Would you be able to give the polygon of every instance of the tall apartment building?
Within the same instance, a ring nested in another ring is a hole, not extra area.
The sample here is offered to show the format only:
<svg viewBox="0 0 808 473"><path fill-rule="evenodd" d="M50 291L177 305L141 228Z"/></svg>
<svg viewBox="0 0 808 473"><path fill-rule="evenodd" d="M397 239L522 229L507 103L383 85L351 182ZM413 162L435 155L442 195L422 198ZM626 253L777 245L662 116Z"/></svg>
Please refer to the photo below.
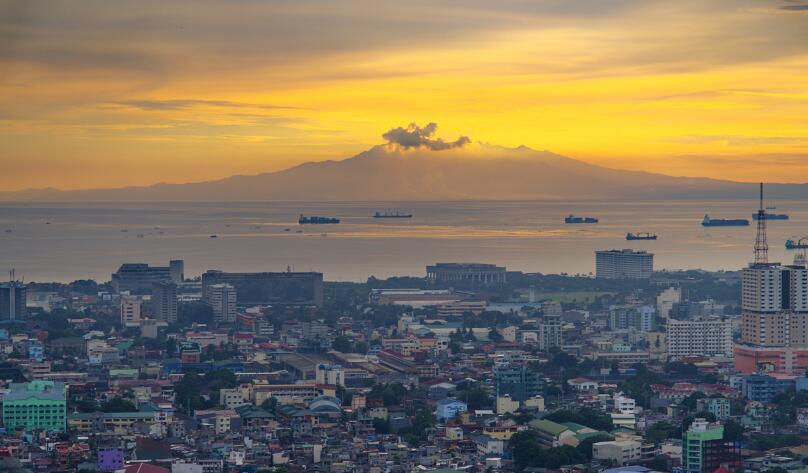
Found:
<svg viewBox="0 0 808 473"><path fill-rule="evenodd" d="M176 322L178 313L177 296L177 285L171 281L160 281L152 284L152 295L151 300L154 317L158 320L170 323Z"/></svg>
<svg viewBox="0 0 808 473"><path fill-rule="evenodd" d="M142 317L142 299L137 296L121 296L120 301L120 312L121 324L125 327L136 327L140 325L140 321Z"/></svg>
<svg viewBox="0 0 808 473"><path fill-rule="evenodd" d="M538 346L539 350L546 351L552 348L561 348L563 344L561 316L555 315L545 315L540 318L537 325L538 331L537 335L538 341Z"/></svg>
<svg viewBox="0 0 808 473"><path fill-rule="evenodd" d="M735 365L739 372L752 373L760 371L773 371L792 372L808 368L808 269L803 265L784 266L777 263L756 263L744 268L742 279L742 308L741 341L735 348Z"/></svg>
<svg viewBox="0 0 808 473"><path fill-rule="evenodd" d="M634 305L622 305L618 306L610 306L609 328L612 330L624 330L633 329L639 331L648 332L653 331L656 327L656 311L654 307L649 305L640 306Z"/></svg>
<svg viewBox="0 0 808 473"><path fill-rule="evenodd" d="M0 283L0 323L5 322L23 322L27 320L27 308L26 304L27 290L25 284L14 281L9 282Z"/></svg>
<svg viewBox="0 0 808 473"><path fill-rule="evenodd" d="M231 323L235 322L236 318L237 291L235 287L229 284L215 284L207 287L205 293L205 302L213 308L214 316L214 320L218 323Z"/></svg>
<svg viewBox="0 0 808 473"><path fill-rule="evenodd" d="M687 321L672 319L668 319L667 326L667 354L670 359L678 359L695 356L720 356L731 357L733 352L732 335L732 323L730 319L710 318L699 320Z"/></svg>
<svg viewBox="0 0 808 473"><path fill-rule="evenodd" d="M544 382L539 372L531 370L526 365L512 364L508 364L494 367L494 378L497 397L502 397L508 394L514 401L524 401L528 399L542 394L544 386Z"/></svg>
<svg viewBox="0 0 808 473"><path fill-rule="evenodd" d="M631 249L615 250L604 250L596 251L596 277L608 279L646 279L650 278L653 272L653 254L643 251L635 251Z"/></svg>
<svg viewBox="0 0 808 473"><path fill-rule="evenodd" d="M724 427L719 423L708 423L704 418L697 418L683 435L682 450L682 472L687 473L712 473L720 467L725 466L732 470L732 467L740 465L740 449L736 444L724 440Z"/></svg>
<svg viewBox="0 0 808 473"><path fill-rule="evenodd" d="M741 342L735 346L735 365L737 370L743 373L754 373L760 371L792 372L808 368L808 271L804 258L795 258L795 264L788 266L768 262L768 247L766 233L766 215L763 204L763 187L761 183L761 195L757 221L758 226L755 244L755 260L742 272L742 333Z"/></svg>
<svg viewBox="0 0 808 473"><path fill-rule="evenodd" d="M36 380L29 383L11 383L9 392L4 396L2 410L3 422L6 429L10 431L20 428L30 431L36 430L63 431L66 427L66 391L65 384L51 381Z"/></svg>
<svg viewBox="0 0 808 473"><path fill-rule="evenodd" d="M121 292L128 291L134 293L147 292L151 290L154 283L165 281L167 280L179 284L183 282L184 261L180 260L173 260L169 262L169 266L163 267L152 266L142 263L128 263L122 264L118 270L111 277L111 285L116 292Z"/></svg>

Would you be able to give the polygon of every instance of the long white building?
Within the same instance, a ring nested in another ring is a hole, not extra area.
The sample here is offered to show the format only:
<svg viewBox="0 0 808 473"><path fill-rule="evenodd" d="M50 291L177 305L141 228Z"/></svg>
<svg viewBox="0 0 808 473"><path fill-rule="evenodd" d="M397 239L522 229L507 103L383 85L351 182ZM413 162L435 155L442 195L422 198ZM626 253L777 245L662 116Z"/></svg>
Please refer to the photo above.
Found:
<svg viewBox="0 0 808 473"><path fill-rule="evenodd" d="M667 353L669 358L676 359L693 356L732 356L733 351L732 334L732 323L730 319L710 318L691 321L670 319L667 323Z"/></svg>
<svg viewBox="0 0 808 473"><path fill-rule="evenodd" d="M608 279L647 279L651 277L653 272L653 254L643 251L635 251L631 249L625 249L621 250L604 250L596 251L596 277Z"/></svg>

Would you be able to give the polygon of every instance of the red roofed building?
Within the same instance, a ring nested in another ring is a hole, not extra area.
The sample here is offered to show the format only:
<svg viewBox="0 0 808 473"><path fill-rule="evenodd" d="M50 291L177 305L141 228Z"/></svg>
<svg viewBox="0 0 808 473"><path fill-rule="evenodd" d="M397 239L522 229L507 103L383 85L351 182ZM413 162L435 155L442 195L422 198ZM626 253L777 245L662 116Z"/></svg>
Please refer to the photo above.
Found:
<svg viewBox="0 0 808 473"><path fill-rule="evenodd" d="M146 463L135 464L127 465L124 469L125 473L171 473L168 469L154 465Z"/></svg>

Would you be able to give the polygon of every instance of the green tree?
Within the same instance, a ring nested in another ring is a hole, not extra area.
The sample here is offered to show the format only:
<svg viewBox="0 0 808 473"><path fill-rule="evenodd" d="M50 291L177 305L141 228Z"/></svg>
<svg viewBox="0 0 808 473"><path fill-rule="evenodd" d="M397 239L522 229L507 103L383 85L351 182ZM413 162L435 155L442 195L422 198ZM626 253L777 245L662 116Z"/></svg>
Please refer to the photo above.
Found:
<svg viewBox="0 0 808 473"><path fill-rule="evenodd" d="M374 418L372 422L374 429L377 434L390 434L390 424L388 419L384 418Z"/></svg>
<svg viewBox="0 0 808 473"><path fill-rule="evenodd" d="M576 447L576 448L588 461L592 459L593 453L593 444L600 442L611 441L615 439L610 435L603 434L599 434L587 438L580 442Z"/></svg>
<svg viewBox="0 0 808 473"><path fill-rule="evenodd" d="M733 420L729 420L724 423L724 439L730 441L739 441L743 440L745 430L743 426L739 423Z"/></svg>
<svg viewBox="0 0 808 473"><path fill-rule="evenodd" d="M344 353L350 353L352 350L352 346L351 342L347 337L343 336L337 336L332 343L332 348L337 351Z"/></svg>
<svg viewBox="0 0 808 473"><path fill-rule="evenodd" d="M471 388L458 392L456 397L466 403L469 409L473 410L489 408L493 406L493 399L485 388L479 387L471 387Z"/></svg>
<svg viewBox="0 0 808 473"><path fill-rule="evenodd" d="M178 324L181 326L188 326L194 323L210 325L214 323L214 315L212 307L205 303L201 302L190 302L188 303L182 303L178 305Z"/></svg>
<svg viewBox="0 0 808 473"><path fill-rule="evenodd" d="M103 412L137 412L136 406L131 402L120 397L115 397L103 404L102 409Z"/></svg>
<svg viewBox="0 0 808 473"><path fill-rule="evenodd" d="M551 413L544 418L558 423L569 422L573 422L598 430L607 431L611 431L614 427L611 416L590 408L583 408L574 410L559 410Z"/></svg>
<svg viewBox="0 0 808 473"><path fill-rule="evenodd" d="M669 471L669 463L667 457L663 455L658 455L653 458L653 460L649 463L648 467L655 471L664 472Z"/></svg>
<svg viewBox="0 0 808 473"><path fill-rule="evenodd" d="M533 429L528 429L514 434L509 441L509 448L511 449L514 463L521 468L533 466L539 466L540 461L539 435L537 431Z"/></svg>

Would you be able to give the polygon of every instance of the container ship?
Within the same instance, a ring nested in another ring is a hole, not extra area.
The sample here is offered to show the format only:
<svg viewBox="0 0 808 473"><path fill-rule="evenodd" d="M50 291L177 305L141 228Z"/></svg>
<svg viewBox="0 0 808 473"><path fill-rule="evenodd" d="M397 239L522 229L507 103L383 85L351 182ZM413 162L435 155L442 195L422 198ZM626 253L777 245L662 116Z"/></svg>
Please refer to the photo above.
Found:
<svg viewBox="0 0 808 473"><path fill-rule="evenodd" d="M785 249L808 249L808 238L802 238L796 241L792 239L786 240L785 245Z"/></svg>
<svg viewBox="0 0 808 473"><path fill-rule="evenodd" d="M765 219L768 220L788 220L790 215L784 214L770 213L766 213L765 215ZM759 219L759 215L755 212L752 216L753 220L757 220Z"/></svg>
<svg viewBox="0 0 808 473"><path fill-rule="evenodd" d="M331 217L313 216L305 216L301 214L298 221L299 224L336 224L340 223L340 219Z"/></svg>
<svg viewBox="0 0 808 473"><path fill-rule="evenodd" d="M657 240L657 235L644 232L640 232L636 234L629 232L626 236L626 240Z"/></svg>
<svg viewBox="0 0 808 473"><path fill-rule="evenodd" d="M595 224L599 222L598 218L590 217L578 217L571 214L564 219L566 224Z"/></svg>
<svg viewBox="0 0 808 473"><path fill-rule="evenodd" d="M388 212L376 212L373 216L373 218L399 218L403 219L412 218L413 215L411 214L395 212L392 213Z"/></svg>
<svg viewBox="0 0 808 473"><path fill-rule="evenodd" d="M702 225L706 227L721 226L749 226L749 220L745 219L717 219L709 217L709 215L705 215L702 221Z"/></svg>

